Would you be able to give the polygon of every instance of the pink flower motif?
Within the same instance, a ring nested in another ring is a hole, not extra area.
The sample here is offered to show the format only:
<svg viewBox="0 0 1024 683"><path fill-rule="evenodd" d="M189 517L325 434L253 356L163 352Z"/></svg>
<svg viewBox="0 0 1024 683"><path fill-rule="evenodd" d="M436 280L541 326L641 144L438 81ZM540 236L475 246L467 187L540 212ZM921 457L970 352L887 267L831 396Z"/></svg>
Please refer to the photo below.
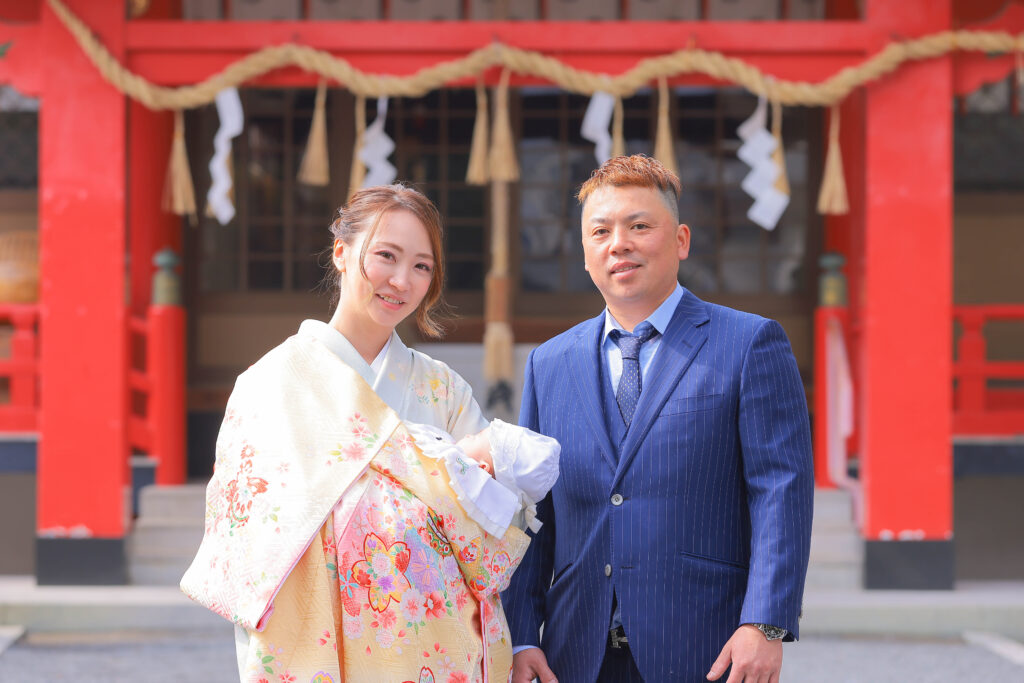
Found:
<svg viewBox="0 0 1024 683"><path fill-rule="evenodd" d="M503 631L500 621L496 619L493 619L488 622L487 628L488 642L493 643L497 642L503 635L502 631Z"/></svg>
<svg viewBox="0 0 1024 683"><path fill-rule="evenodd" d="M407 432L403 432L394 439L394 443L403 450L411 448L415 443L413 437Z"/></svg>
<svg viewBox="0 0 1024 683"><path fill-rule="evenodd" d="M358 639L362 636L363 628L362 620L357 616L344 615L343 618L343 628L345 636L351 639Z"/></svg>
<svg viewBox="0 0 1024 683"><path fill-rule="evenodd" d="M439 591L434 591L425 597L425 610L427 618L440 618L446 615L446 608L443 597Z"/></svg>
<svg viewBox="0 0 1024 683"><path fill-rule="evenodd" d="M468 601L469 595L467 591L463 590L459 591L456 597L456 605L458 610L461 612L466 605Z"/></svg>
<svg viewBox="0 0 1024 683"><path fill-rule="evenodd" d="M401 604L403 614L409 622L416 623L425 619L425 597L416 588L410 588L404 593Z"/></svg>
<svg viewBox="0 0 1024 683"><path fill-rule="evenodd" d="M454 672L449 675L447 679L447 683L469 683L469 679L467 674L463 672Z"/></svg>
<svg viewBox="0 0 1024 683"><path fill-rule="evenodd" d="M381 627L389 629L395 626L397 622L397 616L393 611L389 610L380 613L378 619Z"/></svg>
<svg viewBox="0 0 1024 683"><path fill-rule="evenodd" d="M296 677L287 672L286 672L279 675L279 680L282 683L293 683L296 681Z"/></svg>
<svg viewBox="0 0 1024 683"><path fill-rule="evenodd" d="M342 451L342 456L347 459L357 459L363 456L365 449L363 445L355 441L353 441L346 445Z"/></svg>
<svg viewBox="0 0 1024 683"><path fill-rule="evenodd" d="M379 630L376 635L376 640L377 644L386 649L390 648L394 644L395 638L394 634L389 631Z"/></svg>

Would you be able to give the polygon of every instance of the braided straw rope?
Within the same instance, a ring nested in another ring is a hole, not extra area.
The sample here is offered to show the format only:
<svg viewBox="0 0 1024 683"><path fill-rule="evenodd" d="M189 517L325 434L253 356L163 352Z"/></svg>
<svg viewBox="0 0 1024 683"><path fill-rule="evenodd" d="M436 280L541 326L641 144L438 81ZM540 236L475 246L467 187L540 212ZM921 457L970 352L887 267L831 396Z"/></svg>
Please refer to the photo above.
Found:
<svg viewBox="0 0 1024 683"><path fill-rule="evenodd" d="M306 46L290 44L267 47L243 57L202 82L176 88L160 87L126 69L60 0L46 0L105 79L128 96L155 110L195 108L213 102L219 90L236 86L277 68L294 66L344 84L351 92L364 97L395 96L420 96L451 81L474 77L489 68L499 66L526 75L543 78L570 92L590 95L600 90L625 98L660 78L697 73L741 86L757 95L769 96L784 106L831 106L846 97L852 90L887 75L909 61L930 59L959 50L990 53L1024 53L1024 33L1014 36L1005 32L947 31L889 45L857 66L847 67L820 83L774 80L750 64L722 53L689 48L638 62L633 68L615 77L576 69L545 55L496 43L476 50L462 58L436 64L405 77L371 74L361 71L342 58Z"/></svg>

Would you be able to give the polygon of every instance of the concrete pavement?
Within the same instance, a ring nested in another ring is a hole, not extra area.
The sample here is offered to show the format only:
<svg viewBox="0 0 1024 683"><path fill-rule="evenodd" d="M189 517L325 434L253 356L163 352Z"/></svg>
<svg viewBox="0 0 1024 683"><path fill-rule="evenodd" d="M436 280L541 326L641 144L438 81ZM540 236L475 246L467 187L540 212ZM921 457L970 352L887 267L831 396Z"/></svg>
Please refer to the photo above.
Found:
<svg viewBox="0 0 1024 683"><path fill-rule="evenodd" d="M237 683L230 624L214 631L150 631L74 633L29 633L0 656L0 683L29 683L71 681L78 683L188 683ZM976 681L1024 681L1024 666L968 638L930 638L847 636L810 636L785 645L781 680L787 683L906 683L970 683ZM1024 649L1019 643L1011 646Z"/></svg>
<svg viewBox="0 0 1024 683"><path fill-rule="evenodd" d="M68 587L36 585L33 577L0 577L0 683L30 681L66 681L115 683L119 681L199 681L205 683L236 680L231 624L191 602L174 586ZM840 682L1024 680L1024 582L963 582L953 591L915 591L809 590L805 596L801 643L786 646L783 680L793 683L827 680Z"/></svg>
<svg viewBox="0 0 1024 683"><path fill-rule="evenodd" d="M996 632L1019 640L1024 639L1024 582L961 582L954 591L920 591L808 590L805 596L802 632L810 636L850 635L899 635L923 637L958 637L966 631ZM0 626L21 626L32 632L63 631L112 631L138 629L169 630L202 630L219 627L225 620L191 602L174 586L37 586L33 578L26 576L0 577Z"/></svg>

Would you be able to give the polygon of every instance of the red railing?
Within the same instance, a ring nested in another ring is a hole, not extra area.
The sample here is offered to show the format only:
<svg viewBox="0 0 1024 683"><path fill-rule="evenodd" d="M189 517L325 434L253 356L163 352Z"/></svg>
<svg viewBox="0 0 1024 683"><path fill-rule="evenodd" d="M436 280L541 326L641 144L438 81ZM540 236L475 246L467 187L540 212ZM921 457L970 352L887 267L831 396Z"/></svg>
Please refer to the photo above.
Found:
<svg viewBox="0 0 1024 683"><path fill-rule="evenodd" d="M185 480L185 413L184 310L178 305L151 305L146 318L132 316L129 320L129 352L131 356L128 378L130 391L129 440L131 448L156 459L156 483L163 485L182 484Z"/></svg>
<svg viewBox="0 0 1024 683"><path fill-rule="evenodd" d="M954 363L954 376L955 380L953 429L955 435L990 436L1024 435L1024 361L993 361L988 359L985 327L987 323L1001 321L1024 323L1024 305L1003 305L954 306L954 319L960 324L962 331L957 348L957 358ZM1006 381L1019 386L992 387L993 381Z"/></svg>
<svg viewBox="0 0 1024 683"><path fill-rule="evenodd" d="M128 387L129 391L128 444L131 450L150 456L156 461L156 483L165 485L185 483L185 458L186 425L185 414L185 314L180 302L179 284L174 269L178 261L173 252L165 250L155 255L154 299L145 316L128 316ZM2 329L5 325L12 330L9 337L10 354L5 357L0 350L0 432L37 432L39 428L39 306L34 304L0 304L0 347L4 346L7 338ZM2 384L5 380L8 386L5 398Z"/></svg>
<svg viewBox="0 0 1024 683"><path fill-rule="evenodd" d="M34 304L0 304L0 324L10 325L13 329L10 339L10 355L0 359L0 380L7 380L9 401L0 404L0 432L38 431L38 384L39 380L38 343L38 306Z"/></svg>

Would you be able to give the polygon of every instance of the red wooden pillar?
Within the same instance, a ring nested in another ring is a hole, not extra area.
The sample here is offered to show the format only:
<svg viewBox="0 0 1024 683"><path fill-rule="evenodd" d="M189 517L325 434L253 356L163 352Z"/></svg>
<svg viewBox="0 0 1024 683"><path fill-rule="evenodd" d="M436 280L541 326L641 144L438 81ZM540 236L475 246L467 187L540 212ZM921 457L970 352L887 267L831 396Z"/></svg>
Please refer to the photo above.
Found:
<svg viewBox="0 0 1024 683"><path fill-rule="evenodd" d="M40 584L113 584L126 582L124 543L126 528L125 491L128 469L125 296L125 98L103 79L48 6L43 6L41 23L45 78L40 116L40 158L41 380L40 435L38 462L37 577ZM117 58L123 57L124 3L65 0L69 7L90 26Z"/></svg>
<svg viewBox="0 0 1024 683"><path fill-rule="evenodd" d="M134 101L128 101L128 207L131 293L130 302L132 314L144 316L151 300L151 286L154 272L153 255L167 246L181 254L180 217L161 210L168 157L173 135L173 114L165 111L153 111Z"/></svg>
<svg viewBox="0 0 1024 683"><path fill-rule="evenodd" d="M863 240L863 312L860 357L861 474L865 507L863 532L866 538L865 581L868 588L953 588L951 396L952 358L952 61L947 57L904 65L899 72L868 87L865 133L865 212ZM951 0L867 0L865 18L887 36L916 36L948 29L951 24Z"/></svg>

